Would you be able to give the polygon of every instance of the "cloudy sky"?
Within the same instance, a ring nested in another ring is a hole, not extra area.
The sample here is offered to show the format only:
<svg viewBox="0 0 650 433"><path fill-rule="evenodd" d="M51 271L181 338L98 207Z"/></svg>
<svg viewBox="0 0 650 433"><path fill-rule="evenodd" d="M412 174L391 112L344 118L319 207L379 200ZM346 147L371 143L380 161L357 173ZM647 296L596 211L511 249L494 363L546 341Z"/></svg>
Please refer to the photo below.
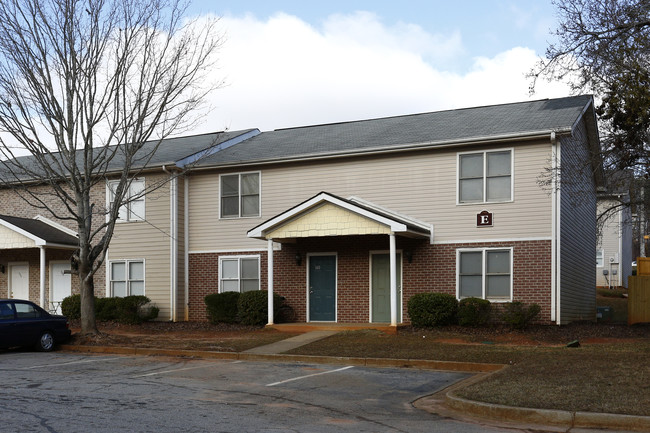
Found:
<svg viewBox="0 0 650 433"><path fill-rule="evenodd" d="M529 99L529 81L525 76L552 39L549 30L555 26L555 9L548 0L440 1L379 0L369 1L271 1L239 0L224 2L209 0L194 0L189 13L195 16L213 14L221 17L220 25L226 40L219 53L219 68L214 70L215 78L225 80L226 85L212 95L211 102L213 109L195 132L256 127L264 130L501 103ZM568 88L562 83L540 83L533 99L568 95Z"/></svg>

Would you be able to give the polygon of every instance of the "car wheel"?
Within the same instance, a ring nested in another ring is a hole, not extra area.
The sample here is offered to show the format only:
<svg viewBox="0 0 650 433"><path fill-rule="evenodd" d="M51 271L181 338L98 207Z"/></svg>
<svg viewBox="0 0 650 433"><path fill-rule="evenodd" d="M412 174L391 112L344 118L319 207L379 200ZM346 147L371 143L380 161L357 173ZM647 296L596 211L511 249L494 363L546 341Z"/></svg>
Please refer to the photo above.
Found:
<svg viewBox="0 0 650 433"><path fill-rule="evenodd" d="M36 346L37 350L45 352L53 350L54 346L54 337L50 331L44 331L41 335L38 341Z"/></svg>

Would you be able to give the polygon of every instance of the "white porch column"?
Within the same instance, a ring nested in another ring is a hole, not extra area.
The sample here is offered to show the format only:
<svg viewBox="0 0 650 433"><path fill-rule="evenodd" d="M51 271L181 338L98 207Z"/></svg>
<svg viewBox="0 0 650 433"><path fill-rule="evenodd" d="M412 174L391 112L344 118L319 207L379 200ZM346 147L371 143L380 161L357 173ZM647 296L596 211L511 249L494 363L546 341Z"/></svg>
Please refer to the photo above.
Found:
<svg viewBox="0 0 650 433"><path fill-rule="evenodd" d="M268 239L267 244L267 251L268 259L267 257L268 267L267 273L268 275L268 325L273 325L274 321L274 316L273 311L274 307L273 294L273 243L272 239Z"/></svg>
<svg viewBox="0 0 650 433"><path fill-rule="evenodd" d="M389 234L390 247L390 251L389 255L390 261L390 297L391 319L391 326L397 326L397 269L396 246L395 237L394 233Z"/></svg>
<svg viewBox="0 0 650 433"><path fill-rule="evenodd" d="M45 284L46 266L46 262L45 247L41 246L39 247L40 253L40 298L39 302L41 307L48 310L45 304Z"/></svg>

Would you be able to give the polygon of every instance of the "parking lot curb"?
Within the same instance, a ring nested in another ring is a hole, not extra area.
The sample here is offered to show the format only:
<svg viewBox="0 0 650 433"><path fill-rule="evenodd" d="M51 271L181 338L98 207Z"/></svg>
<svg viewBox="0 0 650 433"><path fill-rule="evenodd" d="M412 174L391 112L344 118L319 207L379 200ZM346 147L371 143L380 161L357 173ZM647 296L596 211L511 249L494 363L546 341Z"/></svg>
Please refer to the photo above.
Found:
<svg viewBox="0 0 650 433"><path fill-rule="evenodd" d="M489 364L465 362L441 361L413 359L377 358L353 357L338 357L311 355L261 354L238 352L223 352L188 350L148 348L103 346L67 345L61 345L60 349L66 351L88 353L156 356L187 357L201 359L218 359L276 362L296 362L377 367L412 368L449 371L473 373L483 373L496 371L504 367L499 364Z"/></svg>
<svg viewBox="0 0 650 433"><path fill-rule="evenodd" d="M582 412L514 407L480 402L465 399L457 396L453 391L446 392L446 406L469 415L501 421L507 421L530 424L551 425L567 428L594 428L630 431L650 431L650 417L644 416Z"/></svg>

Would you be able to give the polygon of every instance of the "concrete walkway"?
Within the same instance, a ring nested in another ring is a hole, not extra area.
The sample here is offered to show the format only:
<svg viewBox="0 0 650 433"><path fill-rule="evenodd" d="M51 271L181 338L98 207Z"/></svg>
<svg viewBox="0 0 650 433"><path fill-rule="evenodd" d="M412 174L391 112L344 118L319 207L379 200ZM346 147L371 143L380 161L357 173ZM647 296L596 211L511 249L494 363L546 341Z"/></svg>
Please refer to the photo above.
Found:
<svg viewBox="0 0 650 433"><path fill-rule="evenodd" d="M253 348L241 353L258 354L279 354L296 348L322 339L328 337L337 333L339 331L323 330L321 331L313 331L302 334L283 340L270 344Z"/></svg>

